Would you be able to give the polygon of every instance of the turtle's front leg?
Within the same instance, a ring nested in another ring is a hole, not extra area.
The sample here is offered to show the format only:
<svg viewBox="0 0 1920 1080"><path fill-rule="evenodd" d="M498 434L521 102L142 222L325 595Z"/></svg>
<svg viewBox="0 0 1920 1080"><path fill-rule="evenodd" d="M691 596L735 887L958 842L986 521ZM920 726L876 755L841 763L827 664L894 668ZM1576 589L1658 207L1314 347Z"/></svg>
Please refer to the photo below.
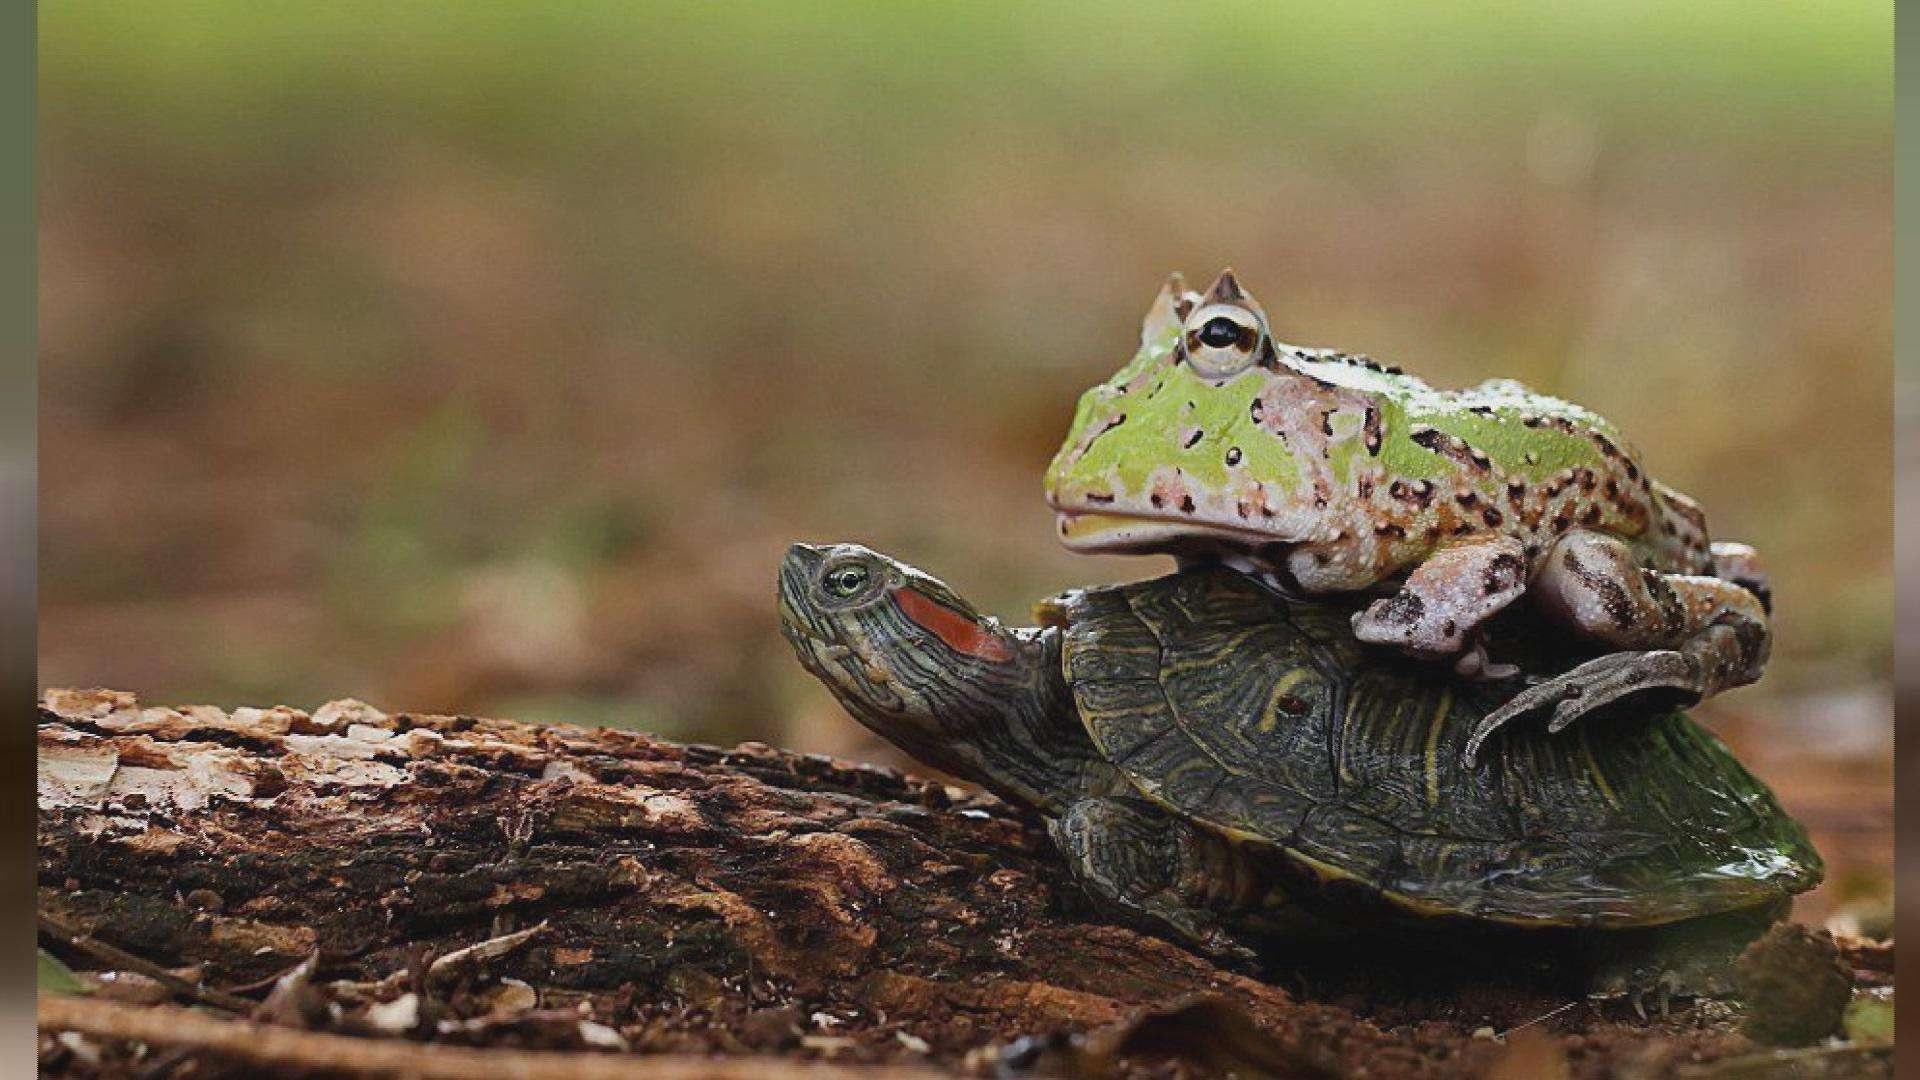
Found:
<svg viewBox="0 0 1920 1080"><path fill-rule="evenodd" d="M1232 872L1220 864L1215 844L1181 820L1145 800L1123 796L1093 796L1074 802L1059 818L1049 822L1050 833L1067 860L1079 885L1096 904L1129 921L1227 966L1248 968L1256 963L1256 954L1235 940L1198 899L1211 890L1208 876Z"/></svg>
<svg viewBox="0 0 1920 1080"><path fill-rule="evenodd" d="M1716 564L1745 571L1739 582L1714 576L1666 574L1641 566L1624 540L1577 530L1561 538L1550 551L1530 590L1541 610L1588 637L1618 649L1522 692L1480 721L1465 749L1470 763L1487 737L1509 720L1536 710L1552 709L1549 731L1558 732L1582 716L1627 698L1654 693L1680 706L1759 679L1771 647L1762 573L1750 548L1716 544Z"/></svg>

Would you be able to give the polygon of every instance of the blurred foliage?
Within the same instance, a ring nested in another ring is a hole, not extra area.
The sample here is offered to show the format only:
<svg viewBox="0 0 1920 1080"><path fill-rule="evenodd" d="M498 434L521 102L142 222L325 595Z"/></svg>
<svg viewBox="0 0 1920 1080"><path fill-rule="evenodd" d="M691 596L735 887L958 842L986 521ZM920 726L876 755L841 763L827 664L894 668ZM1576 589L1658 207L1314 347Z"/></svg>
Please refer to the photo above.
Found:
<svg viewBox="0 0 1920 1080"><path fill-rule="evenodd" d="M36 992L42 994L83 994L88 992L88 988L67 965L43 949L37 949Z"/></svg>
<svg viewBox="0 0 1920 1080"><path fill-rule="evenodd" d="M43 681L122 685L155 700L308 703L351 693L397 707L641 724L670 735L874 753L791 662L773 624L772 571L787 540L860 538L921 564L1007 616L1061 585L1154 572L1162 562L1076 559L1056 549L1037 483L1080 388L1117 367L1163 274L1236 266L1289 340L1372 352L1449 386L1509 375L1584 402L1624 425L1662 478L1702 499L1719 534L1757 543L1780 581L1775 674L1735 702L1883 681L1890 661L1891 8L1872 3L1060 4L403 5L59 1L41 6Z"/></svg>
<svg viewBox="0 0 1920 1080"><path fill-rule="evenodd" d="M1895 1007L1892 997L1892 988L1880 993L1869 992L1849 1003L1843 1017L1845 1037L1849 1040L1859 1042L1891 1042L1895 1034Z"/></svg>

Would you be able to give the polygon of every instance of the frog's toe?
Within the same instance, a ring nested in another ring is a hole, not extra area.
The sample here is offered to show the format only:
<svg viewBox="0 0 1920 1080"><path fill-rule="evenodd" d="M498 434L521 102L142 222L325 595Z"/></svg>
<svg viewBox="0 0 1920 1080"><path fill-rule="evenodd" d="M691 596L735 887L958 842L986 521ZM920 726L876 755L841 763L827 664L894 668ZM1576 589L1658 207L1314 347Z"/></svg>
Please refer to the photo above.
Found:
<svg viewBox="0 0 1920 1080"><path fill-rule="evenodd" d="M1503 705L1485 715L1474 728L1464 748L1463 757L1469 768L1475 763L1486 740L1510 721L1542 709L1556 708L1570 700L1578 700L1583 688L1571 678L1580 669L1542 682L1517 693Z"/></svg>
<svg viewBox="0 0 1920 1080"><path fill-rule="evenodd" d="M1522 670L1515 664L1492 661L1483 642L1476 640L1455 658L1454 665L1455 674L1464 679L1479 681L1503 681L1518 676Z"/></svg>
<svg viewBox="0 0 1920 1080"><path fill-rule="evenodd" d="M1565 698L1555 705L1547 727L1548 732L1556 734L1562 731L1595 706L1585 701L1581 695L1573 695Z"/></svg>
<svg viewBox="0 0 1920 1080"><path fill-rule="evenodd" d="M1351 624L1356 639L1369 644L1390 645L1405 645L1412 641L1419 628L1424 615L1424 604L1416 594L1404 590L1392 596L1376 599L1365 608L1353 614Z"/></svg>
<svg viewBox="0 0 1920 1080"><path fill-rule="evenodd" d="M1355 638L1365 643L1397 647L1405 653L1420 659L1437 661L1458 657L1474 643L1475 625L1462 614L1454 614L1429 603L1413 590L1404 589L1392 596L1376 600L1351 618Z"/></svg>
<svg viewBox="0 0 1920 1080"><path fill-rule="evenodd" d="M1697 700L1703 690L1698 662L1674 650L1615 652L1597 658L1520 692L1479 721L1469 738L1462 756L1470 768L1475 763L1486 740L1509 721L1537 711L1551 709L1548 732L1558 733L1580 718L1633 695L1657 692L1683 701Z"/></svg>
<svg viewBox="0 0 1920 1080"><path fill-rule="evenodd" d="M1683 699L1697 699L1702 692L1700 672L1696 661L1672 649L1608 654L1568 672L1564 678L1580 677L1578 691L1557 703L1546 730L1558 734L1581 717L1636 695L1652 693Z"/></svg>

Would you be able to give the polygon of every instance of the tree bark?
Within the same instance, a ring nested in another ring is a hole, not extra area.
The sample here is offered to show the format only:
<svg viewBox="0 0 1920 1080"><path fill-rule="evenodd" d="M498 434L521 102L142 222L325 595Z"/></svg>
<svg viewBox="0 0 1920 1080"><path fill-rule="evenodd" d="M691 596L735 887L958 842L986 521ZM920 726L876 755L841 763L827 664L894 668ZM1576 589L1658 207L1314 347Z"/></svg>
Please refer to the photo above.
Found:
<svg viewBox="0 0 1920 1080"><path fill-rule="evenodd" d="M1081 914L1041 826L989 798L884 770L746 744L731 750L666 743L636 733L434 715L384 715L351 701L318 709L145 709L124 692L51 690L41 704L39 882L44 944L75 968L129 968L100 959L116 950L165 969L150 996L201 1001L191 1023L169 1025L107 1002L54 1004L41 1029L87 1036L43 1039L43 1067L52 1074L178 1069L444 1076L468 1067L390 1061L455 1045L573 1052L569 1071L513 1075L615 1075L623 1062L724 1071L801 1061L983 1071L1036 1059L1041 1067L1089 1073L1226 1068L1293 1075L1476 1076L1498 1068L1523 1046L1471 1035L1491 1015L1559 1002L1472 1003L1420 1017L1288 989L1214 967L1174 945ZM1751 1049L1728 1025L1626 1023L1578 1007L1537 1029L1579 1076L1669 1046L1672 1068ZM128 996L126 977L97 981L99 996ZM370 1039L346 1061L299 1058L352 1046ZM274 1039L237 1037L238 1024L269 1025ZM235 999L262 1003L239 1018ZM277 1057L247 1057L270 1042Z"/></svg>

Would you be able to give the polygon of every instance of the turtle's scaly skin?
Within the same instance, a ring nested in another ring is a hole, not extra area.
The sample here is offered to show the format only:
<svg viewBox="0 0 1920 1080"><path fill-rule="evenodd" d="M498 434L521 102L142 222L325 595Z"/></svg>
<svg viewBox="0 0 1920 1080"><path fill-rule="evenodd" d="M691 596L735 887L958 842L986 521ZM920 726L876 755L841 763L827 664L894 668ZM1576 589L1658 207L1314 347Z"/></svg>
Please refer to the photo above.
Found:
<svg viewBox="0 0 1920 1080"><path fill-rule="evenodd" d="M1417 917L1454 915L1502 924L1617 928L1652 925L1775 902L1818 882L1822 864L1798 825L1715 738L1679 712L1654 713L1552 739L1537 731L1506 732L1471 769L1460 751L1476 722L1505 697L1498 689L1451 680L1362 650L1348 633L1345 609L1286 601L1237 572L1216 567L1132 585L1072 592L1059 601L1066 677L1094 744L1142 793L1176 813L1248 845L1279 847L1293 893L1345 909L1364 897Z"/></svg>

